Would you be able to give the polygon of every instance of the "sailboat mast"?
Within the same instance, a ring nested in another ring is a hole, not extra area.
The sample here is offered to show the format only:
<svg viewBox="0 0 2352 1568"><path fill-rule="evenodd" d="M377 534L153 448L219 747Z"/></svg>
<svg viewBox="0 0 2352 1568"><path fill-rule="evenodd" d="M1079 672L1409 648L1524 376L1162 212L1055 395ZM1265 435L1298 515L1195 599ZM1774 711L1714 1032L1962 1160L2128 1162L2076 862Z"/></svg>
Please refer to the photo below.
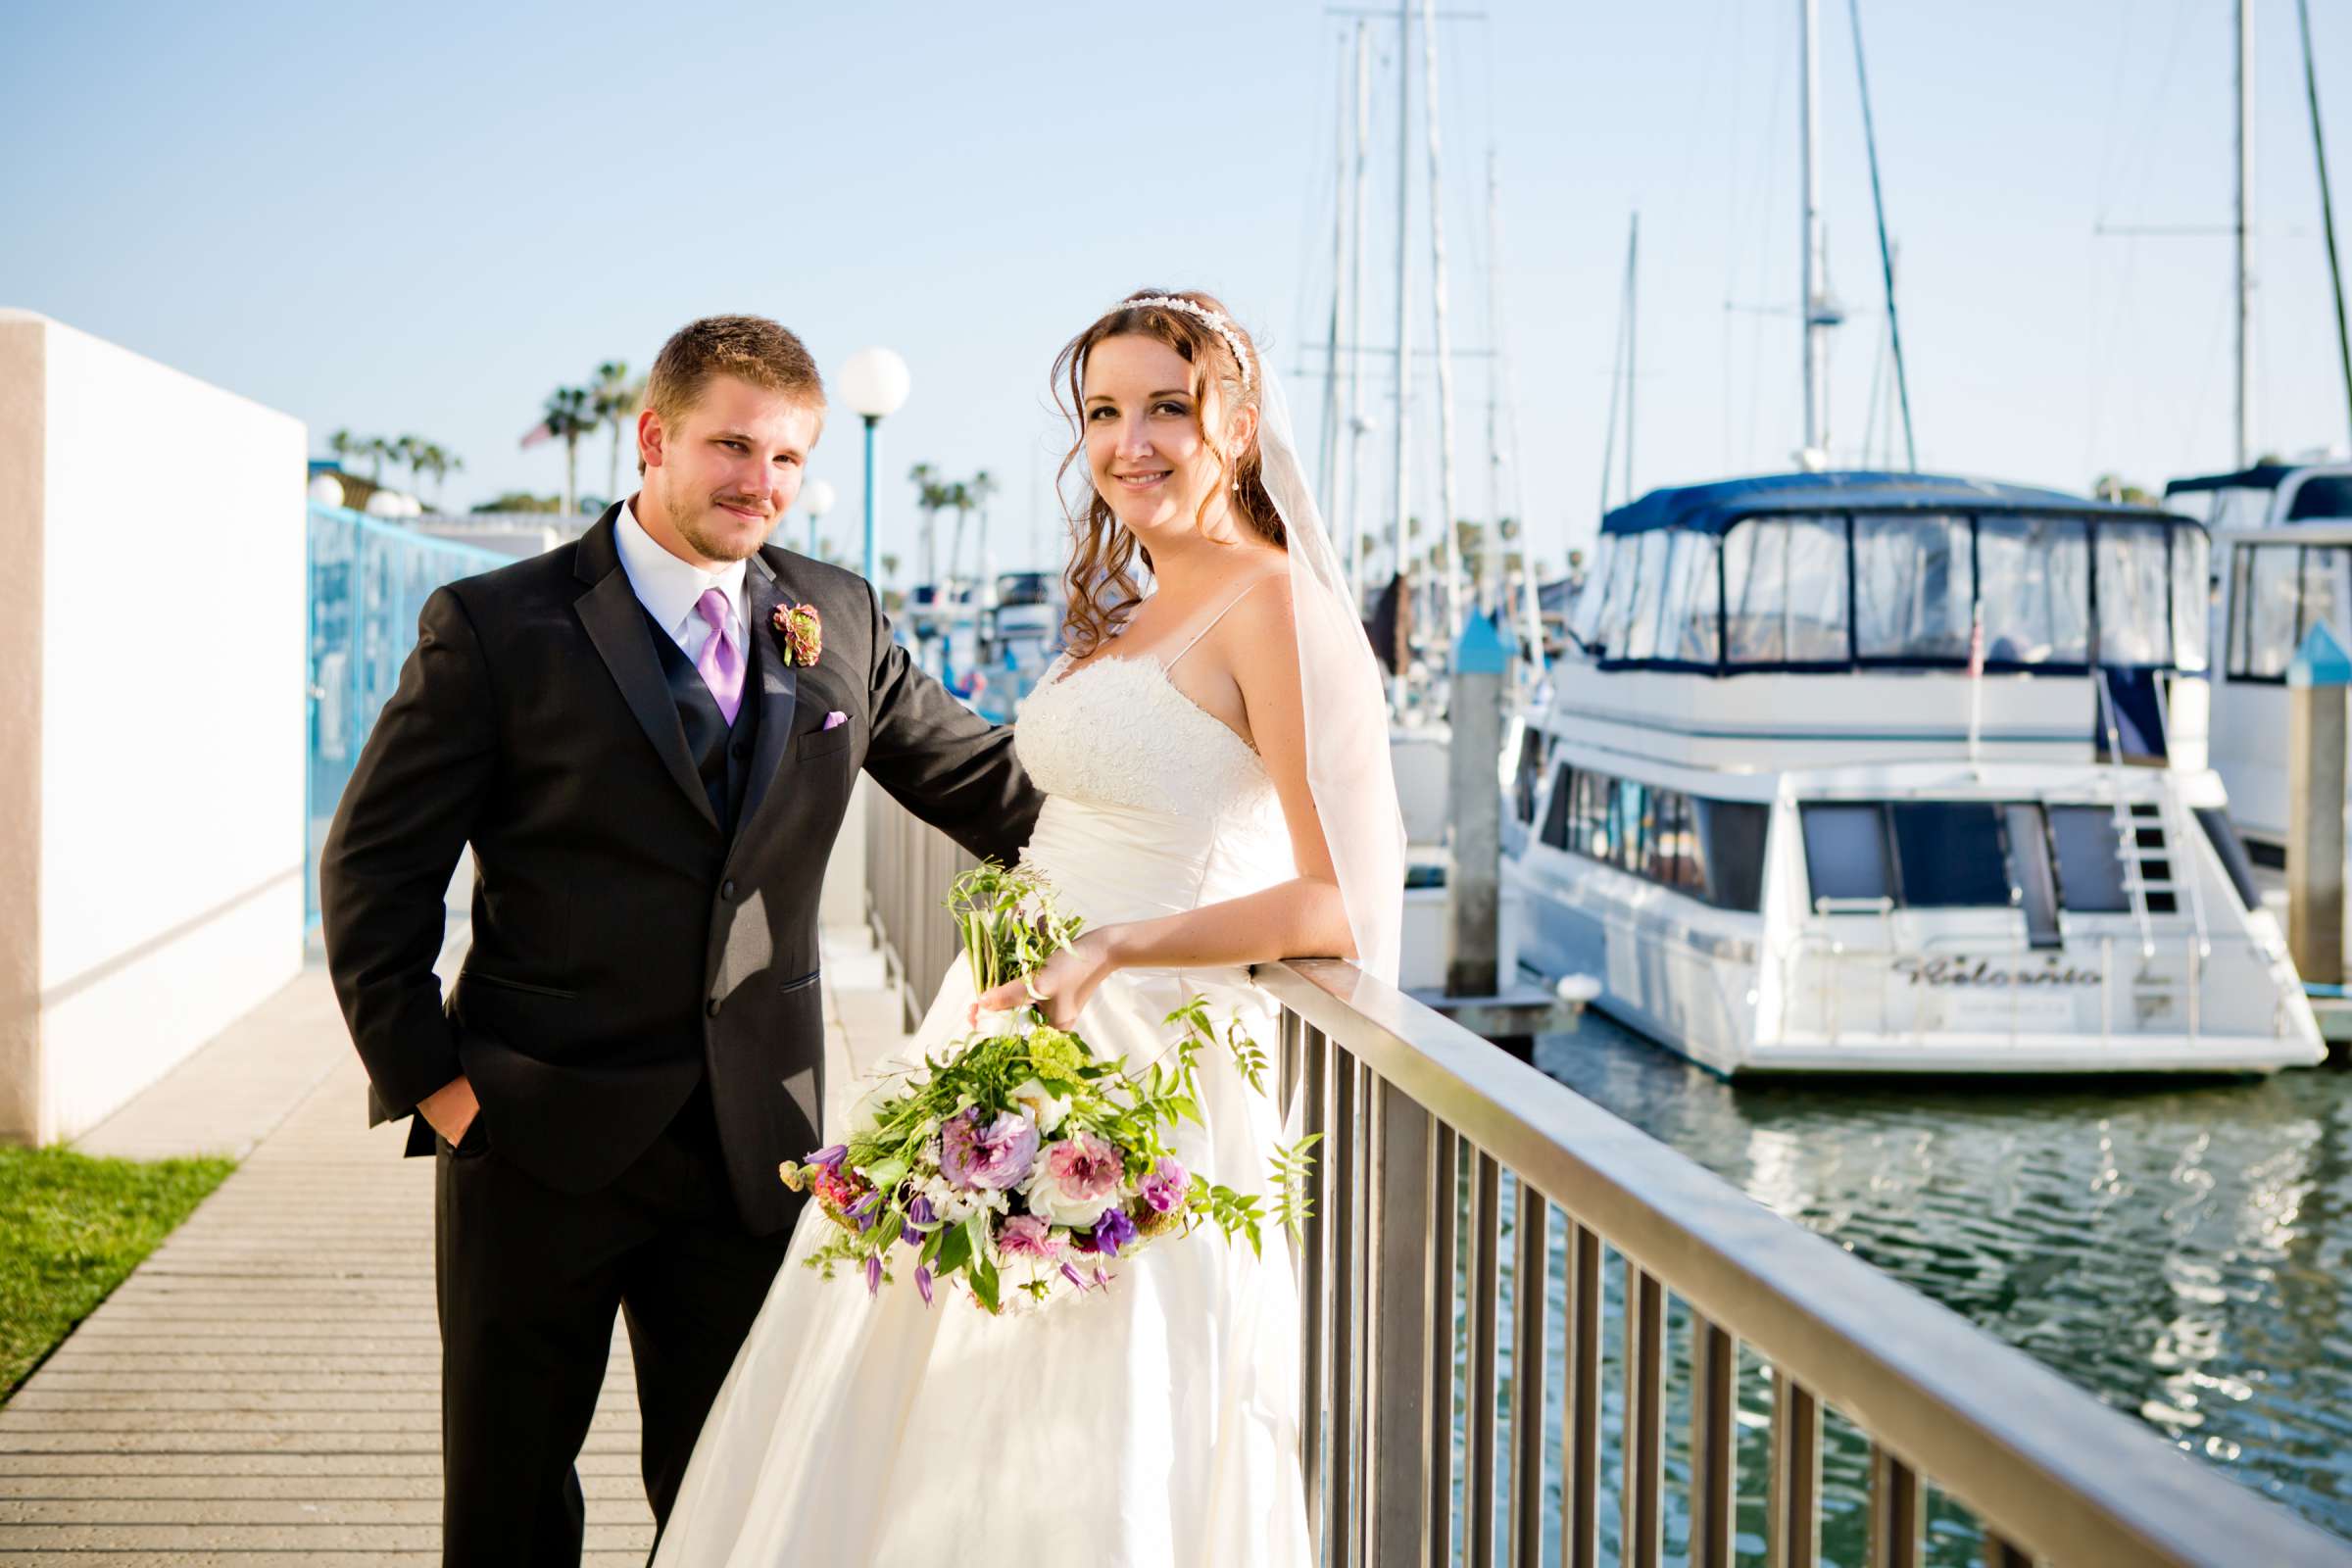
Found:
<svg viewBox="0 0 2352 1568"><path fill-rule="evenodd" d="M1410 505L1408 457L1410 375L1409 190L1412 150L1410 103L1411 62L1410 47L1411 0L1399 0L1397 201L1396 377L1394 430L1395 491L1390 549L1396 574L1405 576L1406 519Z"/></svg>
<svg viewBox="0 0 2352 1568"><path fill-rule="evenodd" d="M1336 108L1333 288L1327 346L1322 445L1319 456L1318 492L1343 548L1347 545L1341 490L1346 478L1340 455L1349 415L1347 399L1348 389L1340 372L1340 357L1347 315L1348 270L1347 250L1350 230L1347 206L1349 189L1348 159L1350 122L1348 95L1348 51L1342 47Z"/></svg>
<svg viewBox="0 0 2352 1568"><path fill-rule="evenodd" d="M2329 281L2336 319L2339 365L2347 405L2347 414L2352 416L2352 332L2348 332L2345 301L2317 85L2308 0L2297 0L2298 21L2302 47L2306 91L2320 192Z"/></svg>
<svg viewBox="0 0 2352 1568"><path fill-rule="evenodd" d="M1365 280L1371 106L1371 51L1368 20L1357 20L1355 41L1355 127L1353 143L1353 190L1351 217L1349 302L1348 425L1346 433L1349 507L1344 523L1349 551L1346 569L1357 613L1362 613L1365 560L1363 530L1362 436L1368 425L1364 417Z"/></svg>
<svg viewBox="0 0 2352 1568"><path fill-rule="evenodd" d="M1639 211L1631 215L1625 289L1625 385L1626 418L1623 494L1629 503L1635 495L1634 469L1636 394L1638 381L1638 262Z"/></svg>
<svg viewBox="0 0 2352 1568"><path fill-rule="evenodd" d="M1433 304L1440 426L1440 467L1439 525L1449 646L1459 638L1464 620L1455 474L1455 429L1448 310L1448 285L1443 202L1439 54L1436 0L1424 0L1424 59L1433 280Z"/></svg>
<svg viewBox="0 0 2352 1568"><path fill-rule="evenodd" d="M1822 226L1820 180L1817 151L1819 112L1818 0L1800 0L1802 81L1800 99L1801 163L1801 296L1804 441L1799 463L1810 469L1826 466L1829 440L1827 387L1827 324L1822 308L1826 290L1825 265L1826 237Z"/></svg>
<svg viewBox="0 0 2352 1568"><path fill-rule="evenodd" d="M2234 232L2235 271L2234 305L2235 324L2235 385L2234 449L2236 466L2242 469L2251 462L2250 297L2254 284L2251 266L2252 146L2251 91L2252 54L2252 17L2247 0L2235 0L2235 96L2236 125L2235 166L2236 191Z"/></svg>

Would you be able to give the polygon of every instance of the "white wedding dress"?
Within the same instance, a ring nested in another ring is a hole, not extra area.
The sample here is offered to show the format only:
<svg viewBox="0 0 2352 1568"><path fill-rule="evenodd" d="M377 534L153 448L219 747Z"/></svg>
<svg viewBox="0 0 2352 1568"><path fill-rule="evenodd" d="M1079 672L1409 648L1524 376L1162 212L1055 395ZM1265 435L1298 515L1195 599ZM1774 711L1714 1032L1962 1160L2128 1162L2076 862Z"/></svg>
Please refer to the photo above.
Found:
<svg viewBox="0 0 2352 1568"><path fill-rule="evenodd" d="M904 1264L875 1299L846 1268L830 1283L802 1265L828 1226L811 1206L703 1432L656 1560L658 1568L855 1568L996 1560L1028 1568L1301 1568L1311 1560L1298 1456L1298 1304L1288 1240L1270 1229L1261 1257L1208 1230L1158 1243L1120 1266L1111 1287L1027 1315L991 1318L956 1290L925 1308ZM1232 730L1179 693L1158 660L1107 656L1036 689L1017 721L1016 752L1047 800L1024 857L1090 926L1177 912L1268 887L1295 875L1283 813L1262 761ZM1276 1010L1241 970L1121 970L1103 981L1076 1024L1095 1050L1140 1063L1167 1050L1169 1010L1200 993L1218 1024L1237 1011L1269 1058L1278 1056ZM1183 1124L1175 1141L1186 1167L1247 1192L1268 1189L1267 1157L1282 1135L1275 1104L1246 1085L1226 1052L1200 1054L1203 1128ZM959 959L906 1051L915 1058L962 1037L974 992Z"/></svg>

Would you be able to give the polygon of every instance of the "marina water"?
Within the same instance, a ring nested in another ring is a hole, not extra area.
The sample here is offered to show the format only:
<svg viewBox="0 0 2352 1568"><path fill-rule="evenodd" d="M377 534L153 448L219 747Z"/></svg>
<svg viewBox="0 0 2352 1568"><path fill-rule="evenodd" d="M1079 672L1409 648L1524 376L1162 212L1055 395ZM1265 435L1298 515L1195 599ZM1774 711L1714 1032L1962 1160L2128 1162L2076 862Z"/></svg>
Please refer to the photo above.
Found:
<svg viewBox="0 0 2352 1568"><path fill-rule="evenodd" d="M2253 1079L1724 1081L1592 1012L1579 1031L1538 1040L1535 1065L1764 1202L1954 1311L2225 1473L2339 1535L2352 1535L2352 1072L2315 1069ZM1825 1560L1850 1567L1866 1560L1868 1446L1833 1410L1824 1439ZM1740 1555L1762 1560L1771 1391L1764 1366L1744 1349L1740 1357ZM1690 1327L1678 1302L1670 1320L1667 1556L1686 1550ZM1974 1524L1930 1489L1928 1562L1958 1567L1980 1561ZM1607 1277L1603 1433L1614 1433L1621 1408L1622 1269L1612 1260ZM1547 1423L1557 1454L1565 1287L1556 1247L1548 1311ZM1617 1560L1619 1454L1603 1452L1601 1561ZM1544 1562L1557 1560L1558 1482L1550 1476ZM1509 1246L1506 1240L1502 1346L1508 1357ZM1504 1221L1516 1211L1505 1176Z"/></svg>

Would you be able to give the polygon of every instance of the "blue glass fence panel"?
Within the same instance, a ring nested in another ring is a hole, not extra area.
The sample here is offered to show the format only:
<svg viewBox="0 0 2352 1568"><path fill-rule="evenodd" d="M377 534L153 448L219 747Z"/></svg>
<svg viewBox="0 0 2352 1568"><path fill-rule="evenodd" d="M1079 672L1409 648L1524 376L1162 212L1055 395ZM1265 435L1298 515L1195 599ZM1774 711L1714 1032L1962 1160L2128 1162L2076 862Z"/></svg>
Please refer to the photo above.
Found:
<svg viewBox="0 0 2352 1568"><path fill-rule="evenodd" d="M417 616L426 598L443 583L514 563L512 557L473 546L433 539L348 510L312 504L308 520L308 657L309 733L306 801L306 923L314 929L318 921L318 875L321 844L361 749L381 708L393 693L402 664L416 641Z"/></svg>

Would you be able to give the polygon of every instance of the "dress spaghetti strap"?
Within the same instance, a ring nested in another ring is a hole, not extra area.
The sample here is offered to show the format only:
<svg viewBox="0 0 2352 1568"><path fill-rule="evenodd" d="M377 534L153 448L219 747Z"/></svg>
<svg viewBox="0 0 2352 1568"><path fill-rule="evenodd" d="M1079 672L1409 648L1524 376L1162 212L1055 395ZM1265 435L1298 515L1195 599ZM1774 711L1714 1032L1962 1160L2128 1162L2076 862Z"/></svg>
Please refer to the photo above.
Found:
<svg viewBox="0 0 2352 1568"><path fill-rule="evenodd" d="M1164 662L1163 669L1171 670L1234 608L1263 583L1278 573L1266 572L1230 599L1175 655Z"/></svg>

